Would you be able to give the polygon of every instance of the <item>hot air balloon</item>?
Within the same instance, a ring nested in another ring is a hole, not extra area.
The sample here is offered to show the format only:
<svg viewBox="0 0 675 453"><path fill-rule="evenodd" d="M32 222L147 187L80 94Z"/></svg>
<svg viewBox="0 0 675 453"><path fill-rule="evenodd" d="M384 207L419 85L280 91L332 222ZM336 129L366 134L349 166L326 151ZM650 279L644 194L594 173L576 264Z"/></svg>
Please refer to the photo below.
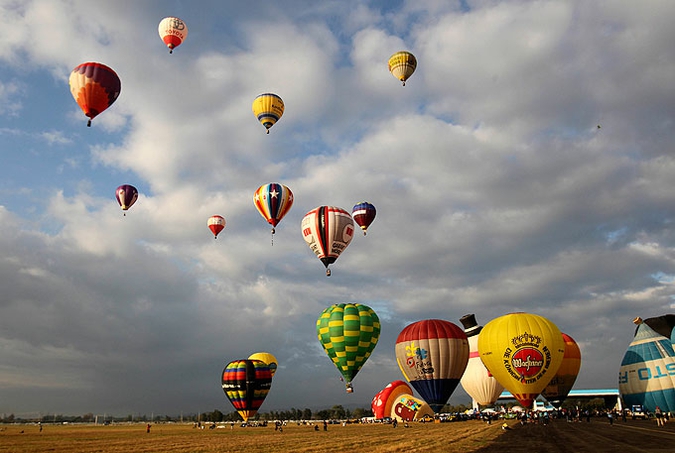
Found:
<svg viewBox="0 0 675 453"><path fill-rule="evenodd" d="M365 237L367 229L375 218L376 214L376 209L371 203L367 202L362 202L357 204L353 208L352 213L352 217L354 221L360 226Z"/></svg>
<svg viewBox="0 0 675 453"><path fill-rule="evenodd" d="M219 215L215 215L210 217L207 221L207 225L208 227L214 235L214 239L217 239L218 234L225 228L226 224L225 218Z"/></svg>
<svg viewBox="0 0 675 453"><path fill-rule="evenodd" d="M417 66L417 61L415 57L412 53L405 51L400 51L395 53L389 58L388 65L389 70L395 78L401 81L404 87L406 81L414 72Z"/></svg>
<svg viewBox="0 0 675 453"><path fill-rule="evenodd" d="M260 407L263 403L271 387L272 375L269 366L260 360L254 360L242 359L240 360L235 360L226 365L223 371L221 380L222 388L229 400L245 422L251 417L255 415Z"/></svg>
<svg viewBox="0 0 675 453"><path fill-rule="evenodd" d="M376 419L382 419L386 417L391 417L392 406L397 397L404 394L412 395L413 391L411 387L405 382L401 380L397 380L390 383L374 396L371 402L371 407L373 414Z"/></svg>
<svg viewBox="0 0 675 453"><path fill-rule="evenodd" d="M116 190L116 198L120 206L123 211L127 211L136 201L138 197L138 192L136 188L131 185L126 184L119 186ZM126 215L126 213L123 214Z"/></svg>
<svg viewBox="0 0 675 453"><path fill-rule="evenodd" d="M460 320L468 339L469 349L469 358L466 370L462 376L460 383L467 394L472 397L473 401L480 406L493 406L505 388L491 375L481 360L478 351L478 339L482 326L478 325L474 314L464 315Z"/></svg>
<svg viewBox="0 0 675 453"><path fill-rule="evenodd" d="M378 316L371 308L362 304L343 303L332 305L324 310L318 319L316 325L317 336L325 351L343 376L346 383L347 393L353 393L352 381L374 349L378 341L380 333L380 324Z"/></svg>
<svg viewBox="0 0 675 453"><path fill-rule="evenodd" d="M176 17L166 17L160 21L158 28L159 36L167 46L169 49L169 53L172 53L174 48L180 45L186 38L188 34L188 29L184 21Z"/></svg>
<svg viewBox="0 0 675 453"><path fill-rule="evenodd" d="M263 362L269 366L272 377L275 374L278 366L278 362L275 356L270 353L266 352L259 352L251 355L248 359L251 360L259 360Z"/></svg>
<svg viewBox="0 0 675 453"><path fill-rule="evenodd" d="M469 348L466 335L459 327L448 321L437 319L430 319L416 322L409 325L401 331L396 341L395 352L398 365L405 377L435 412L440 412L459 383L460 379L466 368L469 357Z"/></svg>
<svg viewBox="0 0 675 453"><path fill-rule="evenodd" d="M284 102L278 95L271 93L265 93L257 96L254 100L252 106L253 112L258 120L267 130L267 134L269 134L269 130L282 116L284 112Z"/></svg>
<svg viewBox="0 0 675 453"><path fill-rule="evenodd" d="M671 338L673 331L673 327L675 327L675 314L666 314L664 315L658 316L644 319L643 323L645 323L651 328L658 333L668 338ZM640 326L636 326L636 334L639 327Z"/></svg>
<svg viewBox="0 0 675 453"><path fill-rule="evenodd" d="M554 407L559 408L562 404L571 390L576 380L581 364L581 354L579 346L569 335L562 333L563 339L565 343L565 348L562 363L556 373L542 392L542 394Z"/></svg>
<svg viewBox="0 0 675 453"><path fill-rule="evenodd" d="M434 412L429 404L415 397L411 394L401 394L396 397L392 403L391 413L388 416L401 422L420 420L426 417L434 417Z"/></svg>
<svg viewBox="0 0 675 453"><path fill-rule="evenodd" d="M490 372L519 402L525 408L532 407L533 402L546 386L559 368L564 356L565 346L561 332L555 324L542 316L522 312L508 314L492 320L483 327L478 339L478 348L481 360Z"/></svg>
<svg viewBox="0 0 675 453"><path fill-rule="evenodd" d="M339 256L350 243L354 234L354 226L352 217L348 212L340 208L332 206L320 206L308 212L302 220L301 226L303 237L305 241L316 255L323 263L326 268L326 275L330 276L331 272L328 266L336 261Z"/></svg>
<svg viewBox="0 0 675 453"><path fill-rule="evenodd" d="M287 186L277 183L269 183L261 186L254 192L254 203L257 209L272 227L271 233L275 235L275 228L287 213L293 205L294 199L293 193Z"/></svg>
<svg viewBox="0 0 675 453"><path fill-rule="evenodd" d="M73 69L70 75L69 82L70 88L72 95L86 116L89 118L87 126L91 126L91 121L97 116L113 104L120 94L121 88L121 82L115 71L103 64L94 62L87 62L79 65Z"/></svg>
<svg viewBox="0 0 675 453"><path fill-rule="evenodd" d="M638 325L637 331L622 360L619 373L619 390L626 406L641 405L650 412L654 412L657 406L664 412L675 412L675 353L670 339L659 334L637 317L633 322Z"/></svg>

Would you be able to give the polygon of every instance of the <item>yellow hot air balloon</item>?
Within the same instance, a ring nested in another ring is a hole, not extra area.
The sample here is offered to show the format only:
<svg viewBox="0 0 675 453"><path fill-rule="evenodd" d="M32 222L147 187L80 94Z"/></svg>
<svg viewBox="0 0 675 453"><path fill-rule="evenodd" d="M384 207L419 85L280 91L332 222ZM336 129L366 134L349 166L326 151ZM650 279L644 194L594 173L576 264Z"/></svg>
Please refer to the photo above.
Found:
<svg viewBox="0 0 675 453"><path fill-rule="evenodd" d="M415 72L417 65L417 61L415 57L412 53L405 51L400 51L393 54L388 61L388 67L393 76L400 80L404 87L406 80Z"/></svg>
<svg viewBox="0 0 675 453"><path fill-rule="evenodd" d="M555 324L542 316L522 312L504 315L489 322L484 326L478 337L478 349L482 362L490 372L519 402L525 408L531 407L535 399L544 389L558 370L564 357L565 343L561 332Z"/></svg>
<svg viewBox="0 0 675 453"><path fill-rule="evenodd" d="M269 366L272 376L274 376L278 366L278 362L275 356L270 353L266 352L257 352L248 357L249 360L259 360L263 362Z"/></svg>
<svg viewBox="0 0 675 453"><path fill-rule="evenodd" d="M278 95L271 93L264 93L257 96L254 100L252 106L253 112L258 120L267 130L267 134L269 134L269 129L280 119L284 112L284 102Z"/></svg>

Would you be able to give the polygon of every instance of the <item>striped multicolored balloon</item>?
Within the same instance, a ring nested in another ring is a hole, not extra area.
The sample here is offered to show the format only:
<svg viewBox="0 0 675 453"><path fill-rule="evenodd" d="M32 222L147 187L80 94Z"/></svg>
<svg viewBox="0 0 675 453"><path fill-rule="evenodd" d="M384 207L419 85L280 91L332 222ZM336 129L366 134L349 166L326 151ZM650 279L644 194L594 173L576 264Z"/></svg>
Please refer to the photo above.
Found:
<svg viewBox="0 0 675 453"><path fill-rule="evenodd" d="M235 360L226 365L222 373L221 386L227 397L246 423L250 417L255 415L263 403L271 387L272 378L272 374L269 366L260 360L239 359L241 360Z"/></svg>
<svg viewBox="0 0 675 453"><path fill-rule="evenodd" d="M294 201L294 197L290 188L280 183L269 183L261 186L254 192L254 204L259 212L267 221L272 227L272 234L275 234L275 228L278 224L288 212L292 206Z"/></svg>

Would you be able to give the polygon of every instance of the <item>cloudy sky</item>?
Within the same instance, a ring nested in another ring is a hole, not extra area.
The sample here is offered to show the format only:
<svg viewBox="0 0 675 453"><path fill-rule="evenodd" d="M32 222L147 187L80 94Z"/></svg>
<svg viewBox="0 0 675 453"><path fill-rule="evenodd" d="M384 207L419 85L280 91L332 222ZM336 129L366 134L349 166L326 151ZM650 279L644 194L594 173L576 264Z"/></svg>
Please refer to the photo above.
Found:
<svg viewBox="0 0 675 453"><path fill-rule="evenodd" d="M675 3L667 0L642 3L627 1L329 1L293 0L255 4L237 1L0 0L0 156L0 414L170 414L233 410L219 386L224 364L262 350L273 353L281 364L262 410L369 406L372 396L390 381L403 378L394 358L395 337L409 322L438 317L458 324L464 314L475 313L480 324L516 310L544 315L580 344L583 362L576 388L616 388L619 364L634 332L633 316L656 316L674 311L675 220L675 89ZM375 351L354 381L355 393L346 395L338 373L316 339L315 322L323 308L342 301L369 304L382 320L382 335ZM301 237L300 222L307 211L324 204L350 208L366 199L378 208L367 237L358 234L335 264L331 278ZM67 86L70 70L88 60L112 66L122 80L121 96L89 129ZM269 227L251 202L256 187L278 181L294 190L295 204L278 227L272 247ZM263 91L281 95L287 110L268 136L252 114L251 101ZM160 19L175 14L190 27L187 40L170 55L156 32ZM388 56L403 48L416 54L419 68L404 88L387 70ZM115 187L127 183L139 188L139 200L124 217L114 197ZM215 241L205 223L215 213L228 219L225 229ZM450 402L470 403L460 388Z"/></svg>

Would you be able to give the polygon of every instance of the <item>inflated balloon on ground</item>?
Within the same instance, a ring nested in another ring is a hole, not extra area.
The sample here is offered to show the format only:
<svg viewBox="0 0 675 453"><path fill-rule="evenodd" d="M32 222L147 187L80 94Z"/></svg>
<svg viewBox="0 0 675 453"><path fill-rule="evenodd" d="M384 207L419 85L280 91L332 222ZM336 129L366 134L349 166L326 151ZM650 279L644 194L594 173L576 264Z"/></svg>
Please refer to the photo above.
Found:
<svg viewBox="0 0 675 453"><path fill-rule="evenodd" d="M637 326L637 331L624 356L619 371L619 391L627 407L639 404L649 411L654 412L657 406L664 412L675 412L675 351L670 339L658 333L637 317L634 321Z"/></svg>
<svg viewBox="0 0 675 453"><path fill-rule="evenodd" d="M492 320L483 327L478 339L478 350L482 361L491 374L514 396L524 408L531 408L534 400L543 390L560 367L564 356L565 346L561 332L555 324L543 316L521 312L508 314Z"/></svg>
<svg viewBox="0 0 675 453"><path fill-rule="evenodd" d="M271 388L272 376L269 366L260 360L253 360L244 359L240 360L235 360L227 364L222 373L221 378L221 386L227 397L246 423L250 417L255 415L263 403Z"/></svg>
<svg viewBox="0 0 675 453"><path fill-rule="evenodd" d="M459 327L448 321L436 319L417 321L407 326L400 332L395 345L395 353L398 365L404 376L435 412L440 412L459 383L460 379L466 368L469 357L469 349L467 337Z"/></svg>
<svg viewBox="0 0 675 453"><path fill-rule="evenodd" d="M503 391L504 388L487 369L480 358L478 350L478 339L483 326L478 325L474 314L464 315L460 320L468 339L470 355L467 367L460 381L463 388L472 398L475 403L481 406L492 406L497 400Z"/></svg>
<svg viewBox="0 0 675 453"><path fill-rule="evenodd" d="M581 352L579 346L569 335L562 333L563 339L565 343L565 350L562 363L556 373L542 392L542 394L554 407L559 408L562 404L573 387L579 372L581 365Z"/></svg>

